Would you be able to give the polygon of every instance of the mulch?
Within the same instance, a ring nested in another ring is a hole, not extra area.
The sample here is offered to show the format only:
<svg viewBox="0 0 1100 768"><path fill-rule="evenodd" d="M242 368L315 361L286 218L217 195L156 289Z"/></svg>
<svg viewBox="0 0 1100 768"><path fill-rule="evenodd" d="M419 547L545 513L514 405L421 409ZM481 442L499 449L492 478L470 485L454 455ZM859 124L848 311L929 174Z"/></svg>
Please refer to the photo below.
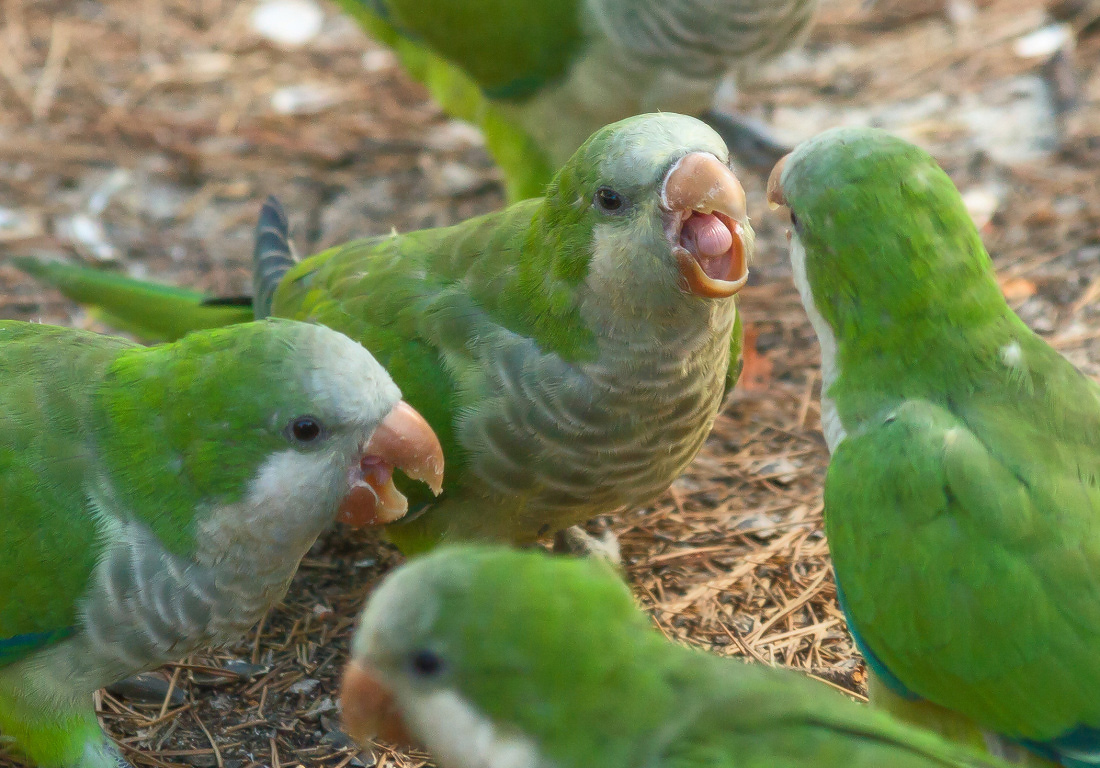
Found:
<svg viewBox="0 0 1100 768"><path fill-rule="evenodd" d="M446 118L385 52L327 5L323 33L302 47L279 47L251 30L252 1L231 0L6 0L0 4L0 253L85 260L226 296L248 292L252 227L262 198L275 192L290 211L296 243L306 253L361 235L444 225L498 208L503 201L499 179L476 131ZM841 121L882 124L930 147L968 198L1011 303L1025 321L1089 375L1100 376L1100 17L1096 2L1057 0L1047 12L1032 0L823 0L819 20L804 48L741 82L738 104L794 141ZM759 254L741 304L750 332L751 362L703 451L687 473L653 504L602 521L621 537L625 569L637 595L666 636L716 653L801 669L858 698L864 693L864 670L838 609L822 524L821 490L828 456L819 428L819 353L790 279L782 217L766 211L762 179L745 173ZM338 529L325 536L307 555L287 597L249 636L225 648L199 653L157 672L167 684L164 702L148 705L101 693L97 701L105 727L136 766L282 767L421 766L428 756L377 745L362 751L340 733L335 693L353 622L373 583L401 557L369 536ZM0 259L0 316L106 330L84 311L34 283ZM1014 156L1008 134L980 130L984 108L1047 116L1014 127L1048 133L1041 152ZM1020 55L1018 42L1057 20L1065 20L1071 43L1040 57Z"/></svg>

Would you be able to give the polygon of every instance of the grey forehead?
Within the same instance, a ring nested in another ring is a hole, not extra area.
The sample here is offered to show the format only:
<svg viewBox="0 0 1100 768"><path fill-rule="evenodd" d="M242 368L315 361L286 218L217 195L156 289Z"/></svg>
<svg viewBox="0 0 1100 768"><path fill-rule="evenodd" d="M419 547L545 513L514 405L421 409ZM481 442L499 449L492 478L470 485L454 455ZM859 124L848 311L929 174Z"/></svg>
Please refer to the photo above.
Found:
<svg viewBox="0 0 1100 768"><path fill-rule="evenodd" d="M728 151L721 137L710 127L697 119L677 114L659 114L625 127L611 138L601 167L602 175L626 186L640 186L654 183L661 179L674 162L689 153L699 151L711 153L724 163L729 163Z"/></svg>

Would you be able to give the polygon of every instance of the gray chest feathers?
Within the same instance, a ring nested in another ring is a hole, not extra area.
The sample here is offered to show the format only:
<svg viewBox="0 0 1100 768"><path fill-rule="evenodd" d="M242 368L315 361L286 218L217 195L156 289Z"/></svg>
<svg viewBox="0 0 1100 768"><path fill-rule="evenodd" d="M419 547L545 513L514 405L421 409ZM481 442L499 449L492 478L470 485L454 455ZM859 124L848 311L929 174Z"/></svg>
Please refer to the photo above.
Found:
<svg viewBox="0 0 1100 768"><path fill-rule="evenodd" d="M291 546L270 553L247 542L240 552L223 552L218 563L182 557L169 553L149 530L139 523L113 522L108 525L107 546L82 605L82 631L78 638L81 670L78 675L97 685L180 658L202 647L229 642L243 636L286 591L304 549Z"/></svg>
<svg viewBox="0 0 1100 768"><path fill-rule="evenodd" d="M708 322L681 329L643 329L607 338L596 361L572 365L553 355L540 353L529 340L514 336L499 346L489 374L490 398L459 422L459 436L468 451L471 471L490 494L522 497L528 509L565 513L576 522L622 506L645 503L667 488L698 452L711 428L721 403L729 360L730 333L737 313L731 302L728 312L716 312Z"/></svg>

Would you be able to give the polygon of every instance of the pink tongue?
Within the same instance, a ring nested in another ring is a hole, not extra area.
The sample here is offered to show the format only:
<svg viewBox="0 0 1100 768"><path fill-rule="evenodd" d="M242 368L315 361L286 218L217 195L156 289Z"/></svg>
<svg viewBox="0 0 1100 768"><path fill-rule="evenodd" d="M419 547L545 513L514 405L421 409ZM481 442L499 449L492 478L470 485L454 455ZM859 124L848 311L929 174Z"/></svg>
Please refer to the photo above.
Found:
<svg viewBox="0 0 1100 768"><path fill-rule="evenodd" d="M697 250L697 255L711 258L723 255L728 252L733 243L733 236L729 229L722 221L712 214L695 212L684 222L681 235L688 250ZM691 248L694 243L695 249Z"/></svg>

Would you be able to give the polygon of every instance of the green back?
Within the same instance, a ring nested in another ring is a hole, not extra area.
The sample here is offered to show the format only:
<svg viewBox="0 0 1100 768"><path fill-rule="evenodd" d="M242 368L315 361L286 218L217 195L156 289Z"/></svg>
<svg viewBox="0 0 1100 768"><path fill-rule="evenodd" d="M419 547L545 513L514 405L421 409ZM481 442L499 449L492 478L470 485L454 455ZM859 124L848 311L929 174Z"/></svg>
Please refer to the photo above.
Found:
<svg viewBox="0 0 1100 768"><path fill-rule="evenodd" d="M437 688L454 690L505 733L518 732L533 740L550 763L567 768L596 765L616 768L641 765L692 768L701 766L859 768L993 765L849 700L792 672L715 657L668 642L636 606L620 578L604 563L495 548L453 547L415 560L383 585L368 607L357 650L365 653L363 638L373 632L370 663L381 664L382 675L408 675L406 657L427 648L441 660L440 675L410 683L426 695Z"/></svg>
<svg viewBox="0 0 1100 768"><path fill-rule="evenodd" d="M1014 738L1044 742L1080 728L1100 728L1100 663L1093 654L1100 632L1100 390L1012 314L997 286L991 262L953 184L926 153L881 131L832 131L804 145L788 161L782 182L806 250L806 270L817 307L837 336L838 380L828 390L848 434L834 454L826 480L825 507L831 550L853 630L872 654L871 663L913 693L971 717L985 727Z"/></svg>
<svg viewBox="0 0 1100 768"><path fill-rule="evenodd" d="M94 386L118 355L133 345L123 340L36 324L0 320L0 411L4 428L0 433L0 538L6 545L0 568L0 665L12 662L42 645L62 638L75 622L76 598L83 592L100 550L93 518L86 513L86 492L78 479L84 476L93 460L84 431L84 414L91 410ZM51 563L48 573L43 571L43 563Z"/></svg>

